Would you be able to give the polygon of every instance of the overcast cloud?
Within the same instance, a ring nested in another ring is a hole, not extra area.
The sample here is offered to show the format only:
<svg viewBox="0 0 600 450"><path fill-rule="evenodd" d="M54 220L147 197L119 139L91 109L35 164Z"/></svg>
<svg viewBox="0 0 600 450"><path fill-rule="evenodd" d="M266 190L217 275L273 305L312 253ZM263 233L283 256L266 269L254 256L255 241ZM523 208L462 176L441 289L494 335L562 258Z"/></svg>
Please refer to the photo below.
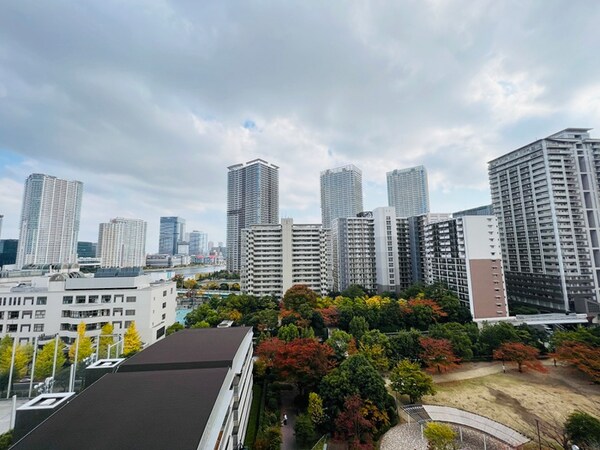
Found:
<svg viewBox="0 0 600 450"><path fill-rule="evenodd" d="M60 1L6 0L0 3L0 213L5 215L2 238L17 237L24 179L35 171L84 182L81 240L97 240L98 224L117 216L147 219L149 226L147 251L157 251L159 216L176 214L187 219L188 229L206 230L213 241L225 240L227 166L259 157L280 166L280 213L299 222L320 222L319 171L351 162L363 170L366 209L387 205L385 172L423 163L429 171L432 211L447 212L488 203L487 160L569 126L600 127L600 33L600 2L583 1L466 1L434 0L353 2L207 1Z"/></svg>

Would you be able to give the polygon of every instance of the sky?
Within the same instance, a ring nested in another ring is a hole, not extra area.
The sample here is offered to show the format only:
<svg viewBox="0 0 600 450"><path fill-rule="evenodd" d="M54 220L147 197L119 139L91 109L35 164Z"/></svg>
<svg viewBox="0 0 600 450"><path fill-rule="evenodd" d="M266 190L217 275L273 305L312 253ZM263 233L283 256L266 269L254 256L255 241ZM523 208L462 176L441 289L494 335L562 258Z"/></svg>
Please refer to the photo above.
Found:
<svg viewBox="0 0 600 450"><path fill-rule="evenodd" d="M115 217L141 218L148 222L147 252L157 251L160 216L178 215L186 219L188 230L204 230L214 242L225 240L227 166L259 158L280 166L280 214L299 223L320 223L319 173L323 170L351 163L362 169L365 210L387 205L386 171L422 164L428 169L432 212L449 212L490 203L486 163L493 158L568 127L600 128L600 32L600 2L577 0L502 1L432 0L353 1L347 2L249 0L240 1L92 0L65 1L3 0L0 4L0 213L5 215L1 238L17 238L24 182L29 173L40 172L85 183L79 240L97 241L98 225Z"/></svg>

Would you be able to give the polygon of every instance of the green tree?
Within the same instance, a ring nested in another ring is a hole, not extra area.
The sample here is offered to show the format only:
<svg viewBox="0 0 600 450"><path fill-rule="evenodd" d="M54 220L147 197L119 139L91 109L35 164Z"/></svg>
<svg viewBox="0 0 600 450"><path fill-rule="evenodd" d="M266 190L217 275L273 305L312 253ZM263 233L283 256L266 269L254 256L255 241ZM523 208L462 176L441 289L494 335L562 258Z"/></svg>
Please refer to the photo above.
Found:
<svg viewBox="0 0 600 450"><path fill-rule="evenodd" d="M364 317L360 316L356 316L350 321L349 326L349 333L353 336L359 341L365 333L369 330L369 325L367 321Z"/></svg>
<svg viewBox="0 0 600 450"><path fill-rule="evenodd" d="M194 323L190 328L194 329L203 328L209 328L211 327L210 323L209 323L205 321L201 321Z"/></svg>
<svg viewBox="0 0 600 450"><path fill-rule="evenodd" d="M44 345L38 353L36 357L35 372L35 379L43 379L52 375L54 360L54 356L56 340L54 338L53 340ZM57 360L56 367L57 373L63 367L66 361L66 357L63 350L64 346L63 342L59 340L59 346L57 350Z"/></svg>
<svg viewBox="0 0 600 450"><path fill-rule="evenodd" d="M141 350L142 346L142 342L134 322L133 320L130 325L126 331L123 338L124 341L123 346L123 356L127 357L131 356Z"/></svg>
<svg viewBox="0 0 600 450"><path fill-rule="evenodd" d="M321 397L315 392L310 392L308 399L308 405L307 412L313 424L317 426L324 423L326 419L326 416L323 407L323 401Z"/></svg>
<svg viewBox="0 0 600 450"><path fill-rule="evenodd" d="M277 334L278 338L286 342L289 342L300 337L300 333L297 326L294 324L284 325L280 327Z"/></svg>
<svg viewBox="0 0 600 450"><path fill-rule="evenodd" d="M307 414L301 414L296 417L296 420L294 430L296 438L296 442L302 447L307 446L315 441L316 435L315 428L310 416Z"/></svg>
<svg viewBox="0 0 600 450"><path fill-rule="evenodd" d="M408 395L411 403L417 403L424 395L433 395L436 393L432 377L422 371L418 364L405 359L399 362L390 374L390 379L393 390L402 395Z"/></svg>
<svg viewBox="0 0 600 450"><path fill-rule="evenodd" d="M181 323L177 322L176 322L166 328L166 335L169 336L169 335L181 330L182 330L185 328Z"/></svg>
<svg viewBox="0 0 600 450"><path fill-rule="evenodd" d="M421 337L421 333L414 329L408 331L402 330L390 338L390 352L392 360L397 362L403 359L415 360L419 359L419 355L421 350L419 339Z"/></svg>
<svg viewBox="0 0 600 450"><path fill-rule="evenodd" d="M11 430L0 435L0 450L8 450L11 446L13 442L13 439L12 430Z"/></svg>
<svg viewBox="0 0 600 450"><path fill-rule="evenodd" d="M600 420L593 416L582 411L575 411L569 415L565 424L565 430L568 437L572 443L576 444L581 448L587 448L594 449L600 447Z"/></svg>
<svg viewBox="0 0 600 450"><path fill-rule="evenodd" d="M344 297L352 299L365 297L367 295L365 291L361 286L355 285L350 285L350 286L343 291L342 290L341 296Z"/></svg>
<svg viewBox="0 0 600 450"><path fill-rule="evenodd" d="M189 290L196 289L198 285L197 281L195 279L191 278L184 280L183 285L184 288Z"/></svg>
<svg viewBox="0 0 600 450"><path fill-rule="evenodd" d="M102 327L98 342L99 348L98 352L99 358L108 358L108 347L114 343L114 339L113 335L114 333L114 329L113 325L109 322L108 322Z"/></svg>
<svg viewBox="0 0 600 450"><path fill-rule="evenodd" d="M466 327L458 323L451 322L453 323L436 324L429 327L429 335L434 338L439 339L446 339L450 341L455 352L462 360L470 360L473 356L473 343L469 335L466 330Z"/></svg>
<svg viewBox="0 0 600 450"><path fill-rule="evenodd" d="M456 432L448 425L442 423L430 422L425 427L423 433L429 444L429 449L434 450L455 450L459 448L456 442Z"/></svg>
<svg viewBox="0 0 600 450"><path fill-rule="evenodd" d="M332 331L331 335L325 343L331 347L334 351L336 358L340 361L344 359L348 356L348 352L349 346L353 339L352 335L341 330L337 330Z"/></svg>
<svg viewBox="0 0 600 450"><path fill-rule="evenodd" d="M503 322L493 325L485 324L481 330L478 343L479 353L485 356L492 356L494 350L498 349L504 342L519 342L520 340L519 336L515 327L510 324Z"/></svg>
<svg viewBox="0 0 600 450"><path fill-rule="evenodd" d="M317 294L306 285L301 284L297 284L288 289L282 298L282 302L285 309L298 311L301 305L307 305L313 310L317 304Z"/></svg>
<svg viewBox="0 0 600 450"><path fill-rule="evenodd" d="M71 361L75 364L90 356L94 352L93 347L92 341L89 337L85 335L86 329L86 325L82 320L77 327L77 333L78 337L69 348L69 357ZM75 361L76 347L77 349L77 361Z"/></svg>

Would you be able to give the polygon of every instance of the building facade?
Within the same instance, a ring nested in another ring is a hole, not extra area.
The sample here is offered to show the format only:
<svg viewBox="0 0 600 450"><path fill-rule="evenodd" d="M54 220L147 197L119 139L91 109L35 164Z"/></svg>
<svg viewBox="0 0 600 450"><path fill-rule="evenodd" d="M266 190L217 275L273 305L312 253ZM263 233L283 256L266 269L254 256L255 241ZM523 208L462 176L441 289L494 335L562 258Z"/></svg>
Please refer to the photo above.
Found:
<svg viewBox="0 0 600 450"><path fill-rule="evenodd" d="M26 283L0 284L0 336L10 335L21 343L33 342L33 338L43 335L50 336L58 333L65 342L72 343L77 335L77 325L83 321L86 325L86 334L94 339L99 336L103 325L107 323L113 323L115 334L123 334L132 321L134 322L144 343L149 344L153 343L164 335L167 327L175 322L176 298L177 294L174 282L152 282L149 277L138 272L120 272L116 270L108 273L99 271L94 278L85 277L78 272L58 273L45 277L37 277Z"/></svg>
<svg viewBox="0 0 600 450"><path fill-rule="evenodd" d="M98 258L101 258L101 267L141 267L145 266L146 254L145 248L147 223L142 220L136 219L114 218L109 223L100 223L97 251Z"/></svg>
<svg viewBox="0 0 600 450"><path fill-rule="evenodd" d="M80 181L69 181L42 174L32 174L26 179L20 225L19 245L16 264L18 268L31 264L47 264L64 263L68 264L77 262L77 241L80 223L80 215L83 185Z"/></svg>
<svg viewBox="0 0 600 450"><path fill-rule="evenodd" d="M294 224L292 219L281 219L281 225L255 225L242 231L241 289L245 293L258 296L271 295L281 297L291 287L296 284L305 284L320 295L326 295L331 288L330 273L329 244L330 232L319 225Z"/></svg>
<svg viewBox="0 0 600 450"><path fill-rule="evenodd" d="M472 316L476 319L508 316L508 309L499 235L496 216L465 216L458 218L426 224L424 230L424 246L425 280L427 284L441 283L447 286L471 312Z"/></svg>
<svg viewBox="0 0 600 450"><path fill-rule="evenodd" d="M599 312L600 262L600 192L599 188L600 168L600 140L590 138L589 129L570 128L534 142L489 162L489 175L494 214L498 217L508 297L509 301L528 305L551 311Z"/></svg>
<svg viewBox="0 0 600 450"><path fill-rule="evenodd" d="M0 239L0 268L9 265L14 265L16 262L18 247L18 239Z"/></svg>
<svg viewBox="0 0 600 450"><path fill-rule="evenodd" d="M410 217L428 213L430 209L427 172L423 165L405 169L398 169L387 173L388 205L394 207L398 217Z"/></svg>
<svg viewBox="0 0 600 450"><path fill-rule="evenodd" d="M490 205L486 205L469 209L458 211L452 214L452 217L456 218L466 216L489 215L493 215L493 208L491 204Z"/></svg>
<svg viewBox="0 0 600 450"><path fill-rule="evenodd" d="M95 258L97 251L97 243L82 241L77 242L77 254L78 258Z"/></svg>
<svg viewBox="0 0 600 450"><path fill-rule="evenodd" d="M185 219L171 216L172 217L161 217L160 220L159 249L159 254L164 254L173 255L177 254L179 242L185 240Z"/></svg>
<svg viewBox="0 0 600 450"><path fill-rule="evenodd" d="M330 228L334 219L339 218L356 217L357 214L363 211L362 171L353 165L347 165L345 166L326 170L321 172L320 177L321 210L322 218L322 225L326 228Z"/></svg>
<svg viewBox="0 0 600 450"><path fill-rule="evenodd" d="M239 164L228 167L227 232L227 270L239 273L241 268L241 234L243 229L256 225L277 225L279 220L279 167L260 159L256 159L243 164Z"/></svg>
<svg viewBox="0 0 600 450"><path fill-rule="evenodd" d="M189 251L190 255L203 255L207 254L208 250L208 234L201 231L193 230L195 231L190 232L188 241L189 243Z"/></svg>

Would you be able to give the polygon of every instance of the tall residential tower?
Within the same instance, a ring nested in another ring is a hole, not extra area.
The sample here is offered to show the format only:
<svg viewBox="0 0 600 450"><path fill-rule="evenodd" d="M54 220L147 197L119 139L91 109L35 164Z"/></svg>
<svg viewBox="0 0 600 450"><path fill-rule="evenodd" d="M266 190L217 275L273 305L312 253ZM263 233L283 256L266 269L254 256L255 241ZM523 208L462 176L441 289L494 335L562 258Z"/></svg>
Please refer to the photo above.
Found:
<svg viewBox="0 0 600 450"><path fill-rule="evenodd" d="M505 273L508 300L553 311L599 312L600 264L600 140L590 138L588 128L569 128L520 148L489 162L489 175L494 213L498 219Z"/></svg>
<svg viewBox="0 0 600 450"><path fill-rule="evenodd" d="M394 207L396 211L397 217L410 217L428 213L430 208L429 205L429 197L427 171L423 165L405 169L398 169L387 173L388 205Z"/></svg>
<svg viewBox="0 0 600 450"><path fill-rule="evenodd" d="M178 243L184 240L185 236L185 219L178 217L161 217L160 220L159 249L159 254L165 254L174 255L178 253Z"/></svg>
<svg viewBox="0 0 600 450"><path fill-rule="evenodd" d="M97 251L97 256L101 258L101 267L141 267L145 266L146 254L145 249L147 224L144 220L134 219L116 218L107 223L101 223L99 227L99 233Z"/></svg>
<svg viewBox="0 0 600 450"><path fill-rule="evenodd" d="M254 225L277 225L279 220L279 191L278 166L260 159L256 159L243 164L239 164L228 167L227 241L227 270L240 273L241 257L241 230Z"/></svg>
<svg viewBox="0 0 600 450"><path fill-rule="evenodd" d="M16 264L19 268L29 264L50 264L77 263L77 244L80 221L80 215L83 185L80 181L69 181L43 174L32 174L26 179L21 218L19 244Z"/></svg>
<svg viewBox="0 0 600 450"><path fill-rule="evenodd" d="M345 166L326 170L321 172L320 181L322 224L324 228L331 228L333 220L337 218L347 218L354 217L363 210L362 172L355 165L347 165Z"/></svg>

